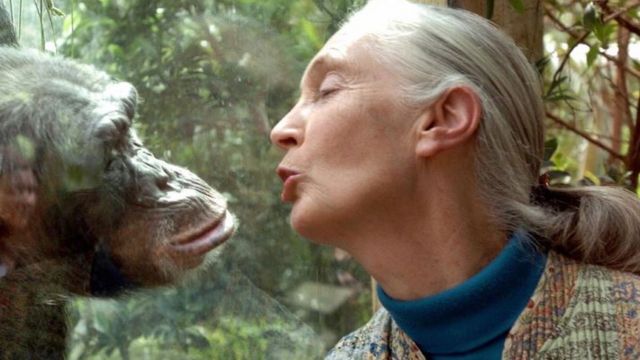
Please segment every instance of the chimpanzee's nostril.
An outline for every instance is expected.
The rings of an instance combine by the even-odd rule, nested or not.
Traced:
[[[160,175],[156,180],[156,186],[162,191],[166,191],[171,189],[171,187],[169,185],[170,177],[167,175]]]

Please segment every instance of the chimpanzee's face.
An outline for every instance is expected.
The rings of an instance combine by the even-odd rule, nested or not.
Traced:
[[[29,163],[37,185],[35,207],[24,214],[30,218],[26,227],[9,231],[3,243],[14,253],[46,256],[68,252],[72,249],[92,249],[99,246],[107,249],[115,262],[129,278],[143,284],[162,284],[176,280],[189,270],[200,266],[211,252],[232,235],[236,221],[228,211],[224,197],[191,172],[157,159],[144,147],[132,128],[137,102],[136,90],[130,84],[115,81],[93,68],[65,60],[22,50],[0,48],[0,144],[18,154],[14,159]],[[4,220],[0,203],[0,220]]]

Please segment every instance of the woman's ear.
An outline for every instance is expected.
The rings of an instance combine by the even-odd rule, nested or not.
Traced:
[[[459,86],[451,88],[444,92],[438,100],[426,109],[419,118],[416,148],[416,154],[421,157],[430,157],[444,151],[465,143],[473,137],[479,125],[482,111],[480,101],[474,92],[468,87]]]

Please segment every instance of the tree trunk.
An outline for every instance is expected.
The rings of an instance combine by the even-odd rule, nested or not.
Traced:
[[[523,1],[525,10],[521,13],[515,10],[508,0],[494,0],[493,10],[491,19],[500,28],[513,38],[523,51],[530,61],[535,62],[543,58],[543,45],[542,41],[543,31],[543,15],[542,0],[531,0]],[[478,14],[487,17],[487,1],[473,0],[449,0],[448,2],[450,7],[461,8]]]
[[[633,127],[629,111],[630,107],[628,102],[629,96],[627,86],[626,70],[625,69],[629,56],[628,51],[630,36],[630,32],[625,27],[618,27],[618,55],[619,63],[616,64],[615,75],[613,83],[615,94],[613,97],[614,103],[614,108],[612,112],[612,142],[611,146],[613,150],[620,153],[622,150],[622,132],[623,126]],[[610,159],[611,163],[616,159]]]
[[[525,10],[521,13],[515,10],[508,0],[494,0],[491,20],[500,28],[513,38],[525,53],[526,56],[533,62],[540,60],[543,55],[543,46],[542,42],[543,30],[543,15],[542,0],[531,0],[523,1]],[[487,0],[413,0],[413,2],[464,9],[486,17],[488,14]]]

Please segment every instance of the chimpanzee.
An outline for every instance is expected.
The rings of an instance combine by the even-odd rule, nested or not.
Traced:
[[[112,296],[127,288],[171,284],[203,266],[215,249],[233,234],[236,224],[223,196],[189,171],[157,159],[143,145],[132,128],[137,102],[136,89],[128,83],[116,81],[93,67],[35,51],[19,49],[0,0],[0,36],[9,46],[0,46],[0,359],[53,359],[64,357],[66,325],[63,311],[67,294]]]

